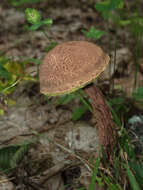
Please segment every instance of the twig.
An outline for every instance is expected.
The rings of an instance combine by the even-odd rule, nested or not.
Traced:
[[[67,152],[75,157],[82,162],[89,171],[92,172],[92,170],[89,165],[90,165],[87,161],[78,155],[76,154],[71,150],[58,143],[55,142],[49,139],[48,140],[53,143],[58,147],[66,152]]]
[[[0,184],[3,183],[9,182],[10,181],[16,178],[14,177],[9,178],[0,180]]]

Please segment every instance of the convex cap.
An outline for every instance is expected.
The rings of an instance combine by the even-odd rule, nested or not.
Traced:
[[[109,56],[103,52],[101,48],[98,46],[92,43],[84,41],[69,41],[58,45],[48,53],[47,54],[44,59],[41,65],[40,66],[39,79],[40,77],[40,89],[41,93],[51,96],[66,94],[74,91],[85,86],[91,82],[95,79],[105,70],[106,66],[109,62]]]

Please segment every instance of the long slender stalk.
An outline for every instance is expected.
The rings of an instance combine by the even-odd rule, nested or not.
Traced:
[[[83,97],[80,91],[78,91],[78,96],[80,100],[81,100],[83,104],[87,106],[88,110],[92,113],[93,111],[91,107],[88,103]]]
[[[113,68],[113,73],[115,73],[116,65],[116,57],[117,43],[117,29],[115,29],[115,33],[114,44],[114,55]],[[112,89],[114,89],[114,77],[112,80]]]
[[[46,31],[46,30],[43,29],[42,31],[43,33],[50,42],[51,40]]]

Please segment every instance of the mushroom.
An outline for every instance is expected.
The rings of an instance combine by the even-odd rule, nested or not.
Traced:
[[[45,57],[40,67],[39,75],[40,81],[40,89],[41,93],[46,94],[44,95],[54,96],[67,94],[79,89],[82,88],[91,100],[92,102],[93,113],[97,122],[98,133],[99,139],[99,144],[103,146],[104,150],[110,154],[114,143],[115,143],[116,131],[111,112],[107,105],[101,92],[93,83],[93,82],[105,69],[110,59],[108,55],[104,53],[100,47],[92,43],[85,41],[68,41],[70,42],[65,42],[57,46],[49,52]]]

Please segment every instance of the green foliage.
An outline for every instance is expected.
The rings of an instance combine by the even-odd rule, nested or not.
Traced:
[[[136,12],[130,13],[129,12],[129,17],[128,15],[126,16],[127,18],[124,20],[121,18],[119,22],[119,25],[122,26],[128,26],[130,30],[132,35],[134,36],[143,35],[143,17],[142,17],[137,13],[139,12],[134,11]]]
[[[6,171],[6,173],[11,171],[11,169],[14,169],[21,160],[27,151],[29,147],[29,144],[25,144],[21,145],[13,145],[0,149],[0,173],[5,173]]]
[[[99,39],[104,35],[105,35],[105,32],[97,29],[96,28],[92,26],[89,31],[83,30],[82,31],[83,33],[87,38],[96,39],[98,40]]]
[[[27,63],[28,62],[20,61],[14,61],[7,58],[3,56],[1,57],[0,58],[0,93],[4,94],[5,95],[10,94],[20,82],[20,81],[25,80],[34,80],[34,78],[30,77],[25,71]]]
[[[126,164],[124,164],[124,166],[127,172],[131,186],[133,190],[141,190],[141,188],[140,188],[138,183],[137,182],[135,177],[129,166]]]
[[[56,105],[65,105],[69,103],[74,99],[77,97],[75,93],[71,93],[71,94],[64,95],[58,98],[56,102]]]
[[[12,5],[16,7],[27,4],[36,3],[46,1],[44,0],[10,0],[10,2]]]
[[[135,93],[134,91],[132,95],[135,100],[143,103],[143,87],[139,87]]]
[[[139,183],[142,188],[143,186],[143,164],[135,161],[130,161],[129,164],[129,166],[133,172],[135,176],[138,183],[138,185]]]
[[[94,7],[97,11],[101,12],[101,13],[104,18],[104,19],[109,20],[109,18],[113,20],[114,23],[118,24],[120,20],[121,20],[120,15],[117,10],[118,10],[122,9],[124,4],[123,5],[123,0],[104,0],[106,1],[98,2],[94,5]],[[104,35],[107,33],[104,31],[99,30],[92,26],[89,31],[83,30],[82,31],[87,38],[96,39],[98,40],[99,39]]]
[[[45,47],[45,51],[48,52],[55,47],[58,43],[56,42],[52,42]]]
[[[123,0],[105,0],[105,1],[97,3],[96,3],[94,7],[95,7],[97,11],[101,12],[103,17],[106,19],[110,19],[108,18],[112,17],[112,11],[116,11],[114,10],[119,9],[123,7]]]
[[[113,98],[109,100],[110,104],[114,109],[117,113],[118,111],[121,112],[123,111],[121,110],[125,111],[124,110],[126,111],[124,103],[125,99],[126,98],[119,96],[121,97],[115,98]]]
[[[46,37],[50,42],[45,48],[45,51],[49,52],[47,51],[49,51],[57,45],[57,43],[52,41],[51,40],[48,35],[47,31],[43,29],[43,26],[51,27],[53,23],[53,20],[51,18],[47,18],[43,20],[42,21],[42,17],[40,11],[37,10],[32,8],[27,8],[25,11],[26,20],[27,20],[30,25],[29,27],[28,25],[28,29],[34,31],[36,31],[37,29],[41,29],[41,30]],[[38,60],[38,66],[40,62]]]
[[[74,121],[79,120],[83,115],[89,108],[87,105],[86,99],[85,102],[82,97],[79,93],[79,92],[80,91],[76,92],[62,96],[57,99],[56,104],[57,105],[65,105],[71,102],[75,99],[77,98],[80,99],[83,104],[74,109],[73,113],[72,118]]]
[[[123,190],[121,186],[117,183],[116,184],[110,176],[103,175],[104,182],[107,186],[107,190]]]
[[[143,186],[143,167],[142,163],[138,162],[134,150],[134,148],[131,143],[127,133],[121,134],[120,143],[120,148],[114,158],[112,167],[105,158],[104,163],[108,167],[106,169],[110,171],[110,175],[99,168],[100,158],[97,159],[94,167],[90,185],[89,190],[94,190],[95,181],[99,183],[100,188],[106,184],[108,190],[123,190],[121,181],[119,181],[119,177],[123,175],[123,177],[128,178],[131,186],[133,190],[140,190]],[[143,18],[136,12],[129,14],[129,18],[122,18],[122,13],[124,4],[123,0],[106,0],[95,4],[96,11],[99,11],[106,20],[112,20],[116,27],[130,26],[132,34],[135,36],[143,34]],[[0,83],[0,90],[5,91],[10,89],[15,86],[16,82],[20,80],[23,75],[23,68],[16,63],[12,63],[7,59],[2,59],[0,65],[0,77],[2,80]],[[21,159],[27,150],[27,145],[20,146],[11,146],[0,150],[0,170],[1,172],[7,169],[14,168]],[[78,92],[66,95],[61,97],[57,100],[56,105],[65,105],[71,102],[77,97],[82,103],[79,107],[75,108],[73,115],[73,120],[77,120],[81,118],[84,113],[88,110],[92,111],[89,101],[84,93],[80,90]],[[27,8],[25,11],[26,18],[29,24],[30,24],[29,29],[33,31],[40,29],[44,26],[50,27],[52,24],[52,19],[48,18],[42,20],[41,14],[37,9]],[[127,112],[128,109],[124,103],[124,97],[117,98],[113,98],[107,102],[111,109],[114,119],[120,128],[123,127],[120,120],[119,113],[122,115]],[[83,34],[88,38],[93,39],[100,39],[106,32],[99,30],[92,26],[89,30],[82,30]],[[143,89],[141,86],[137,91],[133,93],[134,99],[138,101],[143,101]],[[33,3],[41,1],[39,0],[19,0],[21,1],[12,0],[14,6],[19,6],[26,3]],[[52,42],[44,49],[48,52],[58,43]],[[39,67],[41,61],[36,59],[31,59],[31,61],[36,63]],[[123,156],[123,154],[125,154],[127,158],[126,160]],[[46,36],[49,36],[44,32]],[[9,61],[12,64],[8,64]],[[13,66],[15,69],[12,70]],[[49,98],[46,96],[47,100]]]
[[[94,190],[95,188],[95,183],[98,171],[98,169],[100,164],[100,160],[99,156],[96,160],[96,162],[93,170],[93,174],[91,178],[90,187],[89,185],[89,190]]]
[[[73,120],[75,121],[81,118],[83,115],[87,110],[87,109],[86,105],[80,105],[82,106],[78,106],[78,107],[74,109],[72,117]]]
[[[129,110],[130,109],[130,105],[128,105],[127,101],[126,103],[126,98],[123,96],[119,96],[121,97],[114,98],[110,98],[107,102],[107,103],[110,108],[112,112],[115,123],[120,127],[122,126],[121,121],[120,121]]]
[[[14,62],[4,57],[0,57],[0,80],[1,78],[0,83],[0,92],[6,94],[7,94],[13,91],[13,90],[15,86],[14,84],[17,84],[20,79],[24,76],[24,64],[20,62],[21,63],[17,62]]]
[[[0,65],[0,77],[6,80],[11,80],[11,74],[7,71],[3,65]]]
[[[2,109],[0,109],[0,116],[4,115],[4,110]]]
[[[27,62],[31,62],[39,66],[41,64],[41,60],[40,59],[34,58],[24,57],[24,60]]]
[[[9,61],[9,59],[5,57],[0,57],[0,78],[3,79],[1,78],[8,80],[12,79],[11,78],[11,76],[9,72],[8,72],[4,66],[5,63]]]
[[[119,125],[120,129],[122,125],[120,119],[121,118],[125,115],[124,114],[128,112],[129,106],[125,104],[125,97],[121,96],[117,98],[111,98],[106,102],[109,107],[110,107],[114,120],[118,127]]]
[[[136,154],[135,154],[133,145],[130,143],[130,139],[128,135],[128,134],[125,133],[122,137],[120,141],[120,145],[121,147],[127,154],[130,159],[131,160],[136,161]]]
[[[98,164],[98,177],[96,172],[95,171],[96,181],[99,187],[106,187],[107,190],[123,190],[124,188],[124,182],[126,181],[127,184],[126,189],[130,189],[130,187],[134,190],[141,190],[143,186],[143,167],[142,163],[138,162],[136,158],[136,153],[135,155],[134,149],[130,141],[130,139],[126,131],[124,129],[122,132],[121,138],[119,142],[120,146],[120,148],[117,152],[115,149],[115,155],[113,156],[112,165],[110,161],[110,164],[108,159],[100,158],[101,160],[103,170],[100,169]],[[91,179],[92,183],[93,184],[91,189],[94,189],[95,181]],[[107,173],[104,171],[108,171]],[[97,172],[97,167],[96,170]]]
[[[41,15],[40,12],[35,9],[29,8],[27,8],[25,12],[26,18],[29,23],[34,25],[35,24],[40,23],[41,19]]]
[[[32,25],[28,28],[33,31],[34,31],[38,29],[42,26],[45,25],[49,27],[51,26],[53,22],[52,19],[48,18],[47,18],[43,20],[42,19],[41,13],[37,10],[32,8],[28,8],[25,10],[25,14],[27,21]]]

